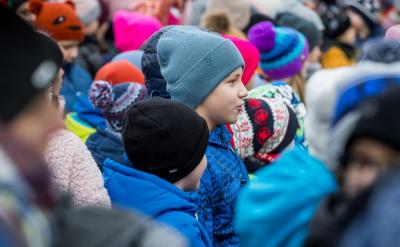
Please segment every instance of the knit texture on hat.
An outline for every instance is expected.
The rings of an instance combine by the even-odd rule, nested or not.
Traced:
[[[315,47],[320,45],[322,42],[322,33],[313,23],[308,21],[293,14],[288,12],[283,12],[276,17],[276,21],[278,25],[292,28],[298,31],[303,34],[306,38],[309,45],[310,51],[312,51]]]
[[[277,158],[277,155],[281,153],[284,149],[290,145],[294,139],[298,124],[296,116],[293,110],[284,103],[281,99],[263,98],[250,98],[245,100],[245,110],[240,114],[237,122],[231,126],[235,148],[247,167],[249,172],[253,172],[260,167],[255,164],[254,159],[258,160],[261,166],[268,164]]]
[[[49,37],[41,33],[34,32],[30,26],[9,9],[0,5],[0,29],[4,35],[0,40],[0,65],[2,77],[0,84],[2,88],[0,92],[0,102],[4,107],[0,107],[0,121],[5,122],[11,121],[17,115],[24,110],[27,105],[40,94],[44,94],[54,81],[63,62],[63,57],[60,49],[56,42]]]
[[[351,22],[344,9],[333,3],[329,3],[321,2],[318,6],[317,10],[323,22],[325,27],[324,34],[327,38],[335,39],[347,31],[351,26]]]
[[[135,82],[140,84],[144,84],[144,76],[142,72],[136,67],[127,60],[122,60],[120,61],[111,62],[106,64],[101,68],[100,68],[95,77],[95,80],[101,80],[106,81],[112,84],[112,85],[116,85],[122,83],[131,82]]]
[[[101,8],[100,4],[98,0],[74,0],[76,7],[77,14],[83,25],[88,25],[97,20],[100,16],[101,12]]]
[[[376,0],[345,0],[344,2],[345,6],[346,6],[352,9],[358,13],[359,13],[362,18],[366,21],[369,26],[379,23],[379,13],[381,9],[379,2]]]
[[[161,22],[155,17],[135,12],[121,10],[116,13],[113,19],[113,23],[115,43],[115,47],[121,52],[139,49],[147,40],[151,35],[159,30],[162,26]]]
[[[275,82],[269,83],[254,89],[249,92],[249,97],[254,98],[260,98],[258,97],[266,98],[270,98],[279,99],[286,103],[296,114],[298,122],[298,127],[295,139],[296,144],[305,147],[307,146],[305,136],[304,124],[307,113],[306,108],[304,104],[298,95],[290,85],[284,82],[277,81]]]
[[[245,63],[245,65],[242,77],[242,81],[245,86],[249,83],[253,76],[258,66],[260,59],[260,54],[258,50],[254,45],[249,42],[245,40],[233,37],[228,35],[224,35],[225,38],[227,38],[233,42],[236,47],[237,47],[241,54]]]
[[[135,168],[142,171],[156,175],[172,183],[176,182],[190,174],[199,164],[203,158],[208,144],[209,130],[204,119],[199,116],[195,111],[180,103],[171,100],[155,97],[154,98],[140,102],[131,106],[126,114],[124,124],[122,135],[125,149],[130,160]]]
[[[210,33],[191,26],[174,26],[162,35],[157,44],[158,60],[160,64],[162,74],[167,83],[167,89],[173,99],[185,104],[194,109],[201,104],[208,95],[228,76],[235,70],[244,66],[244,61],[239,51],[231,41],[216,34]]]
[[[93,105],[101,110],[103,113],[109,126],[116,132],[122,132],[122,124],[124,116],[130,105],[145,99],[147,94],[147,90],[144,85],[136,83],[124,83],[114,86],[109,83],[105,81],[95,81],[91,86],[89,90],[89,97]]]
[[[29,8],[32,13],[36,14],[36,26],[40,29],[48,33],[52,37],[58,41],[72,40],[83,41],[84,37],[82,24],[77,15],[75,11],[75,7],[74,3],[68,0],[68,1],[61,3],[57,3],[43,2],[40,0],[31,0]]]
[[[250,29],[248,36],[250,42],[254,44],[259,50],[261,54],[261,61],[260,66],[264,73],[272,80],[278,80],[288,78],[298,74],[302,69],[304,62],[308,59],[309,50],[307,42],[304,36],[296,30],[285,27],[274,27],[271,22],[261,22]]]

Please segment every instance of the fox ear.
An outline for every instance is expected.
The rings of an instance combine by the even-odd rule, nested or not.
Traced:
[[[30,12],[31,12],[36,15],[39,15],[42,10],[43,2],[42,0],[31,0],[29,4],[29,6]]]
[[[69,5],[75,10],[76,8],[76,6],[74,2],[69,0],[67,0],[65,3]]]

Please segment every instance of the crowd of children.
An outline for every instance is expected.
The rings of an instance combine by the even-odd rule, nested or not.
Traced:
[[[400,229],[398,223],[400,140],[397,130],[400,99],[400,0],[41,0],[0,0],[0,69],[1,73],[0,110],[0,246],[25,247],[75,246],[79,247],[126,246],[283,247],[346,246],[398,246]]]

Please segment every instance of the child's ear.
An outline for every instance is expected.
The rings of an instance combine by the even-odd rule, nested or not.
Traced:
[[[31,12],[36,15],[39,15],[42,10],[43,2],[42,0],[31,0],[29,4],[29,8],[30,12]]]
[[[75,10],[76,8],[75,3],[73,1],[69,0],[67,0],[65,3],[69,5]]]

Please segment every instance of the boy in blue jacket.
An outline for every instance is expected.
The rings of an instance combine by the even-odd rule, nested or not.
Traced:
[[[202,176],[207,165],[207,160],[205,156],[209,135],[207,124],[195,111],[180,103],[157,97],[149,100],[142,101],[130,107],[125,116],[122,136],[125,149],[131,165],[118,163],[109,159],[106,160],[103,169],[105,184],[113,204],[138,210],[143,213],[169,225],[181,232],[188,240],[191,247],[208,247],[212,246],[208,235],[197,220],[197,208],[194,195],[186,191],[197,191]]]
[[[206,120],[210,132],[210,137],[206,153],[208,166],[201,180],[199,207],[199,219],[213,238],[213,246],[238,246],[239,242],[233,223],[235,207],[238,195],[243,185],[248,182],[248,175],[244,164],[232,148],[230,144],[231,137],[225,125],[235,123],[244,105],[244,98],[249,94],[241,81],[244,65],[244,61],[239,51],[231,41],[213,33],[207,32],[196,27],[184,26],[174,26],[164,30],[157,43],[157,56],[161,73],[167,84],[166,88],[172,99],[185,104],[193,109]]]

